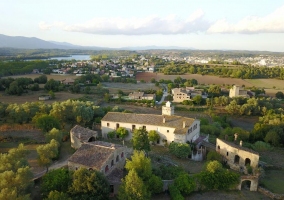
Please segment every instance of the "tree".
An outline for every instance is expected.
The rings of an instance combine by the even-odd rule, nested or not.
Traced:
[[[207,189],[212,190],[210,189],[219,190],[224,190],[228,189],[233,188],[239,183],[239,179],[240,175],[238,173],[230,171],[226,169],[223,169],[221,163],[215,160],[208,163],[207,164],[205,170],[204,170],[200,173],[197,176],[199,180],[201,185],[202,185]]]
[[[53,139],[55,140],[60,144],[61,144],[63,136],[63,135],[62,131],[59,130],[55,128],[54,128],[48,132],[45,136],[46,137],[46,141],[49,142]]]
[[[135,150],[132,156],[131,155],[131,160],[126,159],[126,163],[125,167],[128,171],[135,170],[140,178],[142,178],[142,180],[148,180],[151,176],[152,173],[151,160],[145,156],[144,152]]]
[[[273,145],[274,146],[279,146],[281,139],[277,132],[274,130],[270,130],[267,134],[264,139],[264,141]]]
[[[51,163],[52,163],[52,159],[56,158],[58,155],[58,150],[59,144],[56,140],[52,139],[48,144],[38,146],[36,150],[37,150],[38,155],[38,159],[39,165],[47,167],[46,168],[46,172],[48,172],[48,169]]]
[[[50,90],[54,91],[58,91],[59,89],[60,82],[59,84],[59,82],[54,80],[55,79],[51,79],[47,81],[44,87],[46,89],[44,90],[50,91]]]
[[[148,190],[149,190],[151,194],[157,194],[162,192],[163,190],[163,183],[161,178],[153,174],[152,174],[150,178],[146,183],[147,183]]]
[[[119,127],[116,131],[116,132],[119,137],[119,138],[123,139],[128,136],[129,132],[128,130],[122,127]]]
[[[171,144],[170,142],[169,149],[170,153],[171,153],[177,157],[180,158],[188,158],[188,156],[189,156],[191,152],[191,148],[190,148],[189,144],[186,144],[173,142]]]
[[[196,95],[195,98],[194,96],[192,100],[197,104],[200,105],[200,104],[202,101],[202,96],[200,95]]]
[[[115,137],[116,133],[115,131],[112,131],[107,133],[107,137],[110,139],[113,139]]]
[[[144,184],[142,180],[134,169],[130,170],[127,176],[123,179],[122,184],[119,189],[118,198],[120,200],[145,200],[150,199],[150,194],[147,190],[147,188]]]
[[[59,192],[55,190],[53,191],[52,191],[49,193],[47,198],[43,200],[73,200],[68,196],[69,195],[63,192]]]
[[[154,143],[158,141],[159,139],[160,141],[160,135],[154,130],[150,130],[148,134],[149,141],[150,141]]]
[[[52,191],[54,191],[66,193],[68,190],[69,185],[71,181],[71,180],[68,169],[64,168],[58,168],[60,169],[53,170],[46,174],[42,177],[41,186],[40,184],[41,191],[44,196],[49,196]]]
[[[35,118],[35,123],[36,127],[40,129],[45,132],[47,132],[54,128],[59,129],[60,129],[60,125],[59,120],[52,116],[51,116],[44,114],[42,115],[36,119]]]
[[[281,99],[283,99],[284,97],[284,96],[283,92],[279,91],[275,94],[276,98]]]
[[[194,179],[191,177],[186,173],[182,173],[174,180],[174,184],[179,191],[184,195],[187,195],[194,191],[196,186]]]
[[[109,199],[109,184],[106,178],[101,172],[94,170],[91,171],[84,168],[80,168],[74,172],[72,179],[72,184],[68,192],[72,195],[73,199],[87,200],[91,199],[102,200]]]
[[[51,90],[47,93],[50,95],[51,99],[55,99],[55,95],[53,91]]]
[[[216,160],[220,162],[222,161],[222,156],[218,153],[215,151],[209,151],[207,155],[207,161],[211,161]]]
[[[220,86],[216,85],[211,85],[208,90],[208,92],[209,96],[213,97],[220,96],[221,92],[221,90]]]
[[[30,199],[27,193],[31,191],[33,183],[32,181],[33,175],[28,164],[26,157],[27,151],[23,145],[24,144],[20,144],[17,148],[10,149],[7,154],[0,154],[0,199],[11,200],[26,200]]]
[[[138,128],[140,129],[135,129],[133,133],[132,140],[133,148],[137,150],[142,150],[146,152],[146,154],[149,150],[150,152],[150,146],[148,136],[148,132],[143,128]]]

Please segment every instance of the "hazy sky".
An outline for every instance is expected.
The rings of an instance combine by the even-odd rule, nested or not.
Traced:
[[[16,36],[36,37],[42,39],[63,42],[67,42],[78,45],[111,47],[144,46],[154,45],[159,46],[168,46],[191,47],[199,49],[222,49],[284,51],[284,0],[160,0],[47,0],[0,0],[0,34]]]

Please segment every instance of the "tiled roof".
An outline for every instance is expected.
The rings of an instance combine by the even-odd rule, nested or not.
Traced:
[[[254,154],[259,155],[259,153],[253,150],[239,145],[232,142],[231,142],[217,138],[219,140],[225,143],[226,144],[231,146],[237,149],[249,152]]]
[[[96,141],[95,142],[85,143],[70,157],[68,161],[75,163],[76,163],[95,169],[100,170],[102,165],[106,162],[115,150],[115,146],[116,147],[118,148],[123,146],[119,145],[116,145],[111,143]]]
[[[185,134],[189,126],[191,126],[195,119],[172,115],[173,116],[163,115],[146,114],[126,113],[112,112],[108,112],[103,118],[101,121],[105,121],[126,123],[139,124],[147,126],[148,125],[153,125],[172,128],[175,128],[175,133],[178,134]],[[183,128],[183,122],[185,122],[185,128]],[[165,116],[165,123],[163,123],[163,119]]]
[[[94,131],[87,128],[82,127],[82,126],[77,125],[71,129],[70,132],[73,135],[79,139],[83,142],[87,142],[90,138],[90,137],[95,136],[97,135],[97,131]]]

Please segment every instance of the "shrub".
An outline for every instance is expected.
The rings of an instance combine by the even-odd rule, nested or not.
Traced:
[[[266,151],[271,150],[271,148],[270,144],[266,143],[262,141],[258,141],[256,142],[252,145],[252,146],[254,150],[259,151]]]
[[[109,132],[107,133],[107,137],[110,139],[112,139],[116,136],[116,132],[114,131]]]
[[[220,162],[221,162],[222,158],[222,156],[218,153],[215,151],[210,151],[209,153],[208,151],[207,157],[207,161],[211,161],[216,160]]]
[[[169,188],[170,195],[172,200],[184,200],[184,198],[181,194],[177,187],[174,185],[170,185]]]
[[[171,153],[177,157],[180,158],[186,158],[189,156],[191,152],[191,148],[190,148],[189,144],[186,144],[173,142],[171,144],[170,142],[169,149],[170,153]]]

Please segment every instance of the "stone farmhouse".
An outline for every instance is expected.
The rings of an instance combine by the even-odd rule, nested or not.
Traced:
[[[157,144],[164,145],[162,144],[173,142],[177,142],[184,143],[188,141],[193,142],[200,137],[200,121],[197,119],[178,116],[174,115],[174,108],[169,101],[162,108],[162,115],[148,114],[124,113],[113,112],[109,112],[105,115],[101,121],[102,136],[106,139],[108,133],[115,130],[120,127],[123,127],[129,131],[129,134],[125,140],[129,140],[132,138],[132,134],[135,129],[143,128],[147,130],[147,131],[154,130],[160,135],[160,138],[157,142]]]
[[[146,94],[143,92],[132,92],[134,93],[130,93],[128,97],[129,99],[138,100],[155,100],[156,96],[155,94]]]
[[[125,159],[126,147],[116,144],[100,141],[95,141],[93,142],[85,143],[69,158],[68,162],[68,166],[69,170],[76,170],[81,167],[86,168],[90,170],[96,170],[101,172],[106,175],[109,175],[115,168],[123,170],[125,163]]]
[[[173,98],[173,102],[183,102],[185,100],[192,100],[192,98],[198,95],[202,96],[202,98],[206,99],[207,97],[206,93],[205,95],[202,89],[196,89],[193,87],[187,87],[185,88],[173,88],[172,91]]]
[[[125,165],[126,159],[125,160],[126,154],[126,147],[116,144],[100,141],[96,141],[94,142],[90,142],[82,144],[80,148],[68,159],[68,170],[76,170],[80,168],[85,168],[89,170],[95,170],[99,171],[105,175],[109,182],[111,195],[118,193],[118,189],[120,184],[123,177],[123,170]]]
[[[243,97],[248,98],[251,96],[247,93],[249,92],[242,87],[235,85],[230,89],[229,96],[230,98],[239,97]]]
[[[242,141],[240,141],[240,145],[238,145],[234,143],[223,140],[217,138],[216,141],[216,151],[222,155],[224,160],[230,167],[230,168],[243,173],[248,174],[247,167],[247,166],[251,166],[254,169],[258,167],[259,159],[259,154],[256,152],[250,149],[246,148],[242,146]]]
[[[92,142],[90,141],[95,141],[98,136],[98,135],[97,131],[94,131],[87,128],[82,127],[78,125],[77,125],[70,130],[71,147],[75,149],[77,149],[81,147],[83,143]]]

